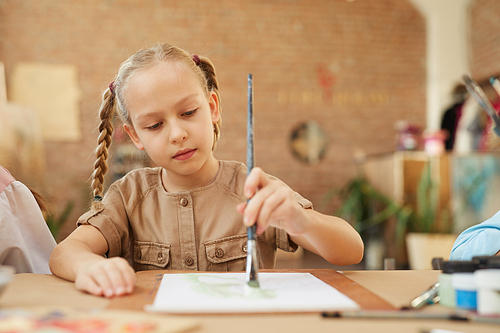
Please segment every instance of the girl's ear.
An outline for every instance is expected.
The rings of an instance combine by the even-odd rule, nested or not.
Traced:
[[[133,126],[125,124],[123,124],[123,127],[133,142],[136,147],[140,150],[144,150],[145,149],[140,140]]]
[[[210,108],[211,114],[212,123],[215,124],[219,121],[220,116],[219,101],[216,93],[212,91],[210,93],[209,100],[208,100]]]

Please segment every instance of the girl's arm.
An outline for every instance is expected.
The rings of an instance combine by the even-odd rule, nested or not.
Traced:
[[[350,265],[359,263],[363,257],[364,247],[362,239],[352,226],[342,219],[337,217],[325,215],[311,209],[303,209],[300,207],[310,221],[307,224],[311,227],[300,235],[290,235],[290,237],[296,244],[300,245],[306,249],[321,256],[331,263],[338,265]]]
[[[75,285],[77,289],[96,295],[110,297],[122,295],[133,291],[135,280],[135,272],[124,258],[118,257],[107,259],[103,256],[108,250],[107,241],[98,229],[89,225],[81,225],[70,235],[64,240],[56,246],[51,255],[49,263],[50,268],[53,274],[70,281],[75,281]]]
[[[246,179],[244,190],[245,196],[251,199],[248,204],[239,204],[238,209],[244,216],[245,225],[250,226],[257,222],[257,234],[261,234],[269,226],[284,229],[295,243],[321,256],[331,263],[339,265],[347,265],[359,263],[363,257],[364,246],[360,235],[345,221],[337,217],[322,214],[311,209],[304,209],[296,202],[293,191],[283,183],[268,176],[259,168],[254,168]]]

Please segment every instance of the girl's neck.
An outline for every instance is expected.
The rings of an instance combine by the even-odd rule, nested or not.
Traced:
[[[174,174],[163,168],[162,177],[162,182],[164,187],[166,191],[170,193],[174,193],[184,191],[188,191],[196,188],[200,188],[211,184],[215,180],[219,170],[219,161],[213,157],[211,157],[196,174],[188,175],[182,175]]]

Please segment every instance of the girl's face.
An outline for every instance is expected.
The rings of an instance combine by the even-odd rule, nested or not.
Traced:
[[[124,128],[131,138],[137,148],[146,150],[152,160],[167,171],[167,177],[189,178],[201,180],[207,177],[215,177],[213,168],[216,164],[212,152],[212,146],[214,138],[213,126],[219,119],[218,99],[214,92],[209,93],[208,99],[195,75],[178,63],[161,62],[157,65],[145,71],[137,73],[131,77],[125,92],[126,105],[130,116],[130,124],[124,124]]]

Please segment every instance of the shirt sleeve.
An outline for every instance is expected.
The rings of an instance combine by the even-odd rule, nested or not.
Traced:
[[[84,225],[91,225],[97,228],[105,238],[108,244],[108,249],[107,256],[110,257],[120,256],[125,257],[128,255],[129,247],[129,226],[127,213],[122,196],[117,186],[111,185],[107,192],[102,200],[103,208],[96,210],[91,210],[82,215],[77,222],[77,226]]]
[[[471,227],[462,232],[454,243],[449,260],[470,260],[475,256],[487,256],[494,255],[500,251],[500,210],[491,218],[481,223]]]

